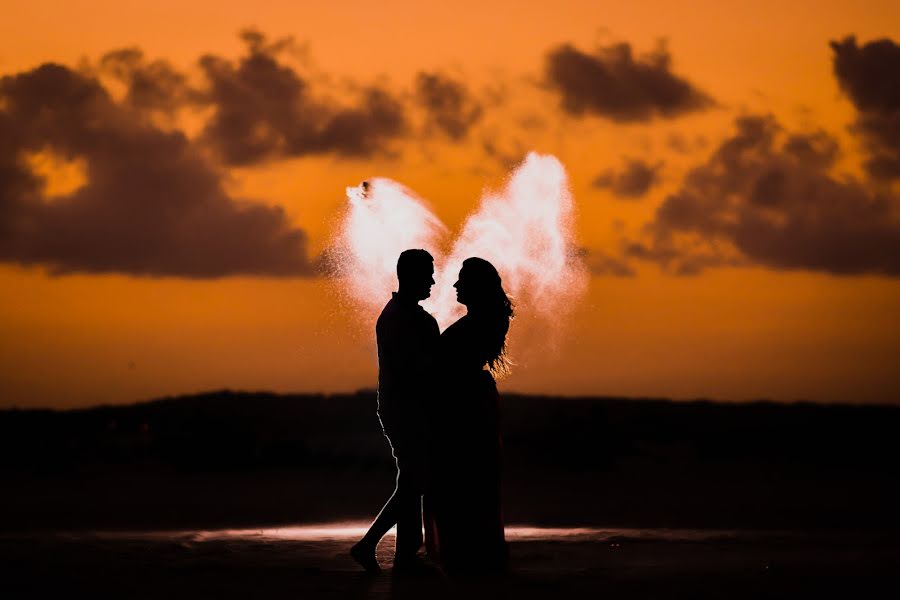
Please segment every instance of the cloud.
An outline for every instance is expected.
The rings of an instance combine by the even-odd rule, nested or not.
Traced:
[[[699,134],[694,136],[691,141],[686,135],[678,132],[671,132],[666,139],[666,146],[671,150],[680,154],[688,154],[696,150],[702,150],[706,148],[708,144],[705,136]]]
[[[417,103],[425,109],[428,115],[428,126],[436,128],[441,131],[454,141],[460,141],[466,137],[470,129],[480,118],[483,112],[481,105],[475,101],[463,83],[438,73],[419,72],[415,84],[415,96]]]
[[[900,227],[898,198],[872,191],[852,179],[840,180],[828,173],[838,153],[838,143],[823,131],[805,134],[787,134],[771,116],[750,116],[736,119],[736,133],[721,144],[706,163],[688,172],[679,191],[665,198],[648,227],[650,241],[629,242],[624,250],[627,256],[654,261],[677,273],[695,273],[712,266],[755,264],[777,269],[802,269],[839,274],[879,273],[900,275]]]
[[[179,72],[170,64],[163,60],[147,61],[139,48],[129,47],[108,52],[102,56],[99,65],[99,71],[104,74],[109,74],[126,86],[125,103],[138,110],[147,111],[159,110],[170,114],[191,101],[194,91],[189,88],[185,75]]]
[[[599,49],[593,54],[587,54],[568,44],[557,47],[547,54],[545,73],[548,84],[561,94],[562,107],[567,113],[578,116],[591,114],[620,122],[648,121],[655,117],[672,118],[691,112],[706,109],[714,105],[714,101],[687,80],[671,72],[671,56],[664,46],[649,54],[635,59],[629,43],[619,43]]]
[[[729,248],[727,249],[708,240],[697,239],[691,240],[679,240],[677,247],[671,236],[658,236],[650,242],[624,239],[620,241],[622,260],[635,259],[657,263],[667,271],[679,276],[693,276],[698,275],[708,268],[730,266],[735,267],[748,266],[752,263]]]
[[[481,143],[482,149],[486,155],[507,171],[511,170],[525,159],[528,151],[521,141],[515,138],[509,139],[505,139],[501,131],[494,130],[489,130],[482,136]]]
[[[313,95],[308,82],[289,66],[279,61],[279,55],[285,48],[285,42],[268,43],[260,32],[248,31],[242,35],[246,46],[246,54],[236,62],[213,55],[202,56],[200,65],[209,85],[201,95],[200,102],[211,106],[215,111],[202,134],[202,140],[216,149],[225,163],[231,165],[252,165],[271,159],[332,152],[347,157],[367,157],[388,150],[389,143],[407,130],[404,106],[387,91],[377,87],[363,87],[356,105],[340,106],[318,99]]]
[[[616,256],[611,255],[598,249],[583,249],[580,254],[591,274],[602,276],[627,277],[634,277],[636,273],[626,260]]]
[[[242,274],[277,275],[308,275],[313,272],[306,258],[306,235],[291,225],[282,209],[238,201],[223,190],[221,175],[181,132],[161,131],[132,106],[147,106],[138,93],[117,104],[96,79],[59,65],[46,64],[32,70],[0,78],[0,260],[28,265],[43,264],[55,273],[86,272],[116,272],[136,275],[206,277]],[[47,197],[44,180],[28,167],[27,154],[48,152],[67,160],[82,160],[86,166],[87,183],[63,197]]]
[[[859,113],[854,128],[864,141],[869,155],[865,163],[866,171],[875,179],[887,181],[900,179],[900,79],[897,75],[900,71],[900,46],[889,39],[880,39],[859,46],[853,36],[830,43],[833,50],[833,69],[841,89],[851,100]]]
[[[609,188],[615,196],[624,199],[637,199],[642,197],[656,184],[660,181],[659,173],[663,165],[662,161],[652,165],[640,159],[626,159],[624,168],[619,172],[609,169],[598,175],[592,183],[595,188]]]

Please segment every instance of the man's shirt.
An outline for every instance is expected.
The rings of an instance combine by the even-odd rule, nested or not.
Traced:
[[[440,333],[437,321],[415,301],[394,293],[383,310],[376,325],[379,371],[378,413],[386,433],[408,431],[423,432],[425,424],[424,419],[425,403],[428,397],[433,394],[435,360]]]

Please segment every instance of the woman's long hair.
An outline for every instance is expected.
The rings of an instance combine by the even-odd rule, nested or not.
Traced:
[[[501,278],[495,267],[489,262],[481,258],[474,257],[464,260],[462,267],[471,287],[472,299],[468,307],[470,315],[484,322],[488,354],[487,359],[488,368],[493,376],[499,378],[509,374],[511,362],[508,357],[506,339],[510,321],[514,315],[513,304],[503,288]]]

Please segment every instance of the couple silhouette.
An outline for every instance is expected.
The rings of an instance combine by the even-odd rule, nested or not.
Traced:
[[[396,488],[364,536],[351,550],[351,556],[368,571],[380,571],[375,552],[378,543],[391,527],[397,526],[393,572],[417,572],[429,568],[418,554],[424,543],[428,557],[450,574],[489,574],[504,571],[508,562],[500,495],[500,442],[498,396],[494,375],[507,374],[506,337],[514,310],[496,269],[488,261],[473,257],[464,261],[455,286],[458,302],[466,306],[468,313],[441,333],[436,320],[418,304],[429,296],[434,282],[433,257],[423,249],[402,251],[397,263],[398,288],[381,313],[376,326],[379,371],[378,390],[378,415],[397,465]]]

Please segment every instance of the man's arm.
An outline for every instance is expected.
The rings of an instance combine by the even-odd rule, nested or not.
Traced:
[[[378,357],[379,379],[379,386],[391,386],[398,378],[398,372],[402,372],[402,358],[403,350],[401,342],[401,337],[398,333],[398,325],[396,316],[388,313],[383,313],[378,320],[376,326],[376,340]]]
[[[423,330],[420,334],[420,346],[418,349],[417,356],[420,370],[429,373],[433,372],[437,365],[437,356],[440,333],[438,324],[432,315],[425,313],[425,319],[423,319]]]

